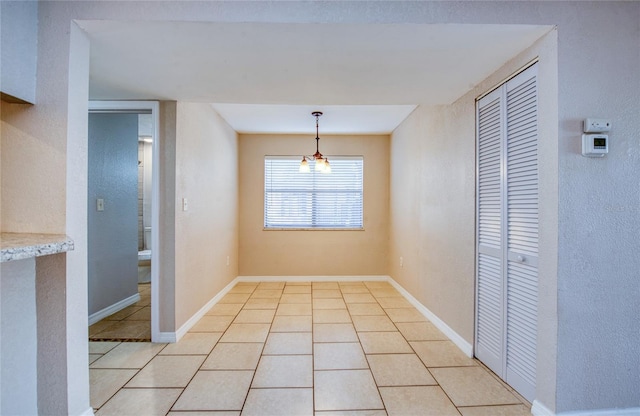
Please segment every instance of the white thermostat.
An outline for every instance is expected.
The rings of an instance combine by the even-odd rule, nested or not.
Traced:
[[[588,157],[604,157],[604,155],[608,153],[608,135],[604,134],[582,134],[582,155]]]

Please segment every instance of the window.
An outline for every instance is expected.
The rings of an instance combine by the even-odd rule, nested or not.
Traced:
[[[299,173],[300,156],[265,156],[265,186],[264,227],[268,229],[298,229],[302,228],[363,229],[363,158],[359,156],[339,157],[329,157],[332,170],[330,174],[316,172],[313,165],[309,173]]]

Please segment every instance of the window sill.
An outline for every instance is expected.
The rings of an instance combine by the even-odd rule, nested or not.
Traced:
[[[338,228],[330,227],[306,227],[308,228],[302,227],[298,228],[290,227],[264,227],[262,231],[362,231],[366,230],[362,227],[354,228],[346,228],[342,227]]]

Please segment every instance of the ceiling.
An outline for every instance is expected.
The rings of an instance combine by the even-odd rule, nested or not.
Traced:
[[[99,20],[77,22],[91,38],[90,99],[150,99],[207,102],[237,131],[243,133],[309,133],[315,129],[315,121],[310,112],[316,110],[325,112],[320,121],[320,133],[389,134],[419,105],[449,104],[464,94],[514,56],[550,30],[549,26],[518,25],[323,24],[263,23],[160,22],[148,21],[140,22]]]

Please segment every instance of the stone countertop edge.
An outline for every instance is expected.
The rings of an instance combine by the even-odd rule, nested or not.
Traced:
[[[74,249],[74,242],[67,236],[63,234],[47,234],[25,233],[0,233],[0,251],[1,255],[0,262],[7,262],[66,252]]]

